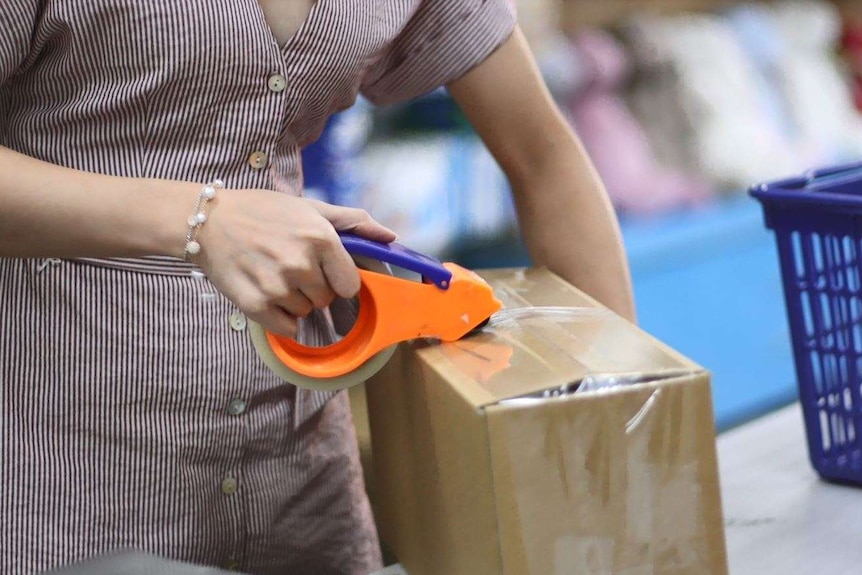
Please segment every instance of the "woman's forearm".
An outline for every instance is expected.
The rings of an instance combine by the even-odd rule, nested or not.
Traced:
[[[199,186],[185,183],[143,179],[124,178],[93,174],[57,166],[22,155],[0,145],[0,257],[135,257],[149,255],[183,255],[187,216],[191,213]]]
[[[514,191],[521,230],[534,263],[546,266],[602,303],[626,318],[634,321],[635,313],[628,267],[615,214],[601,183],[580,143],[556,105],[545,85],[522,34],[518,31],[484,62],[450,85],[448,89],[507,175]]]
[[[559,144],[538,163],[523,172],[523,177],[513,182],[518,209],[521,231],[529,252],[535,264],[545,266],[625,318],[635,322],[636,316],[628,265],[615,213],[599,180],[577,141],[572,141]]]

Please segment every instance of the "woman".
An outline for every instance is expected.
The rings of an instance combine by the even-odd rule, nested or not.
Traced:
[[[358,275],[335,230],[350,230],[385,242],[396,236],[363,212],[301,199],[300,149],[316,138],[330,114],[351,104],[359,92],[378,104],[397,103],[445,84],[505,170],[512,184],[524,236],[532,256],[625,316],[633,316],[628,274],[613,213],[589,162],[544,90],[507,0],[217,0],[181,2],[113,0],[7,0],[0,9],[0,292],[6,314],[0,322],[0,458],[4,483],[0,521],[7,528],[0,559],[4,574],[43,570],[115,549],[133,547],[177,559],[260,573],[365,575],[381,566],[376,536],[363,488],[346,396],[297,390],[275,378],[258,359],[245,332],[247,317],[278,333],[295,334],[297,318],[358,290]]]

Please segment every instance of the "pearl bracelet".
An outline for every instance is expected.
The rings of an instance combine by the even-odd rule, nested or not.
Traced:
[[[216,197],[217,189],[224,189],[224,182],[217,179],[203,187],[198,196],[194,211],[187,219],[188,228],[184,251],[184,258],[187,262],[190,257],[199,253],[201,249],[201,245],[197,240],[197,235],[200,228],[207,220],[207,214],[206,209],[210,201]]]

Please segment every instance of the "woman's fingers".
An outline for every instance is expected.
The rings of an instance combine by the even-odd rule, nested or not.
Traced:
[[[323,217],[327,219],[337,231],[354,233],[363,237],[377,241],[389,243],[397,239],[395,232],[379,223],[365,210],[360,209],[337,206],[314,200],[309,200]]]

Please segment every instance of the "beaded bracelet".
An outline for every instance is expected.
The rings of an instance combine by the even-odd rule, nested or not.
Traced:
[[[207,214],[206,209],[210,201],[216,197],[217,189],[224,189],[224,182],[220,180],[215,180],[202,188],[198,196],[194,211],[187,219],[188,228],[184,251],[184,258],[187,262],[190,256],[198,254],[201,249],[200,243],[196,240],[199,229],[207,220]]]

